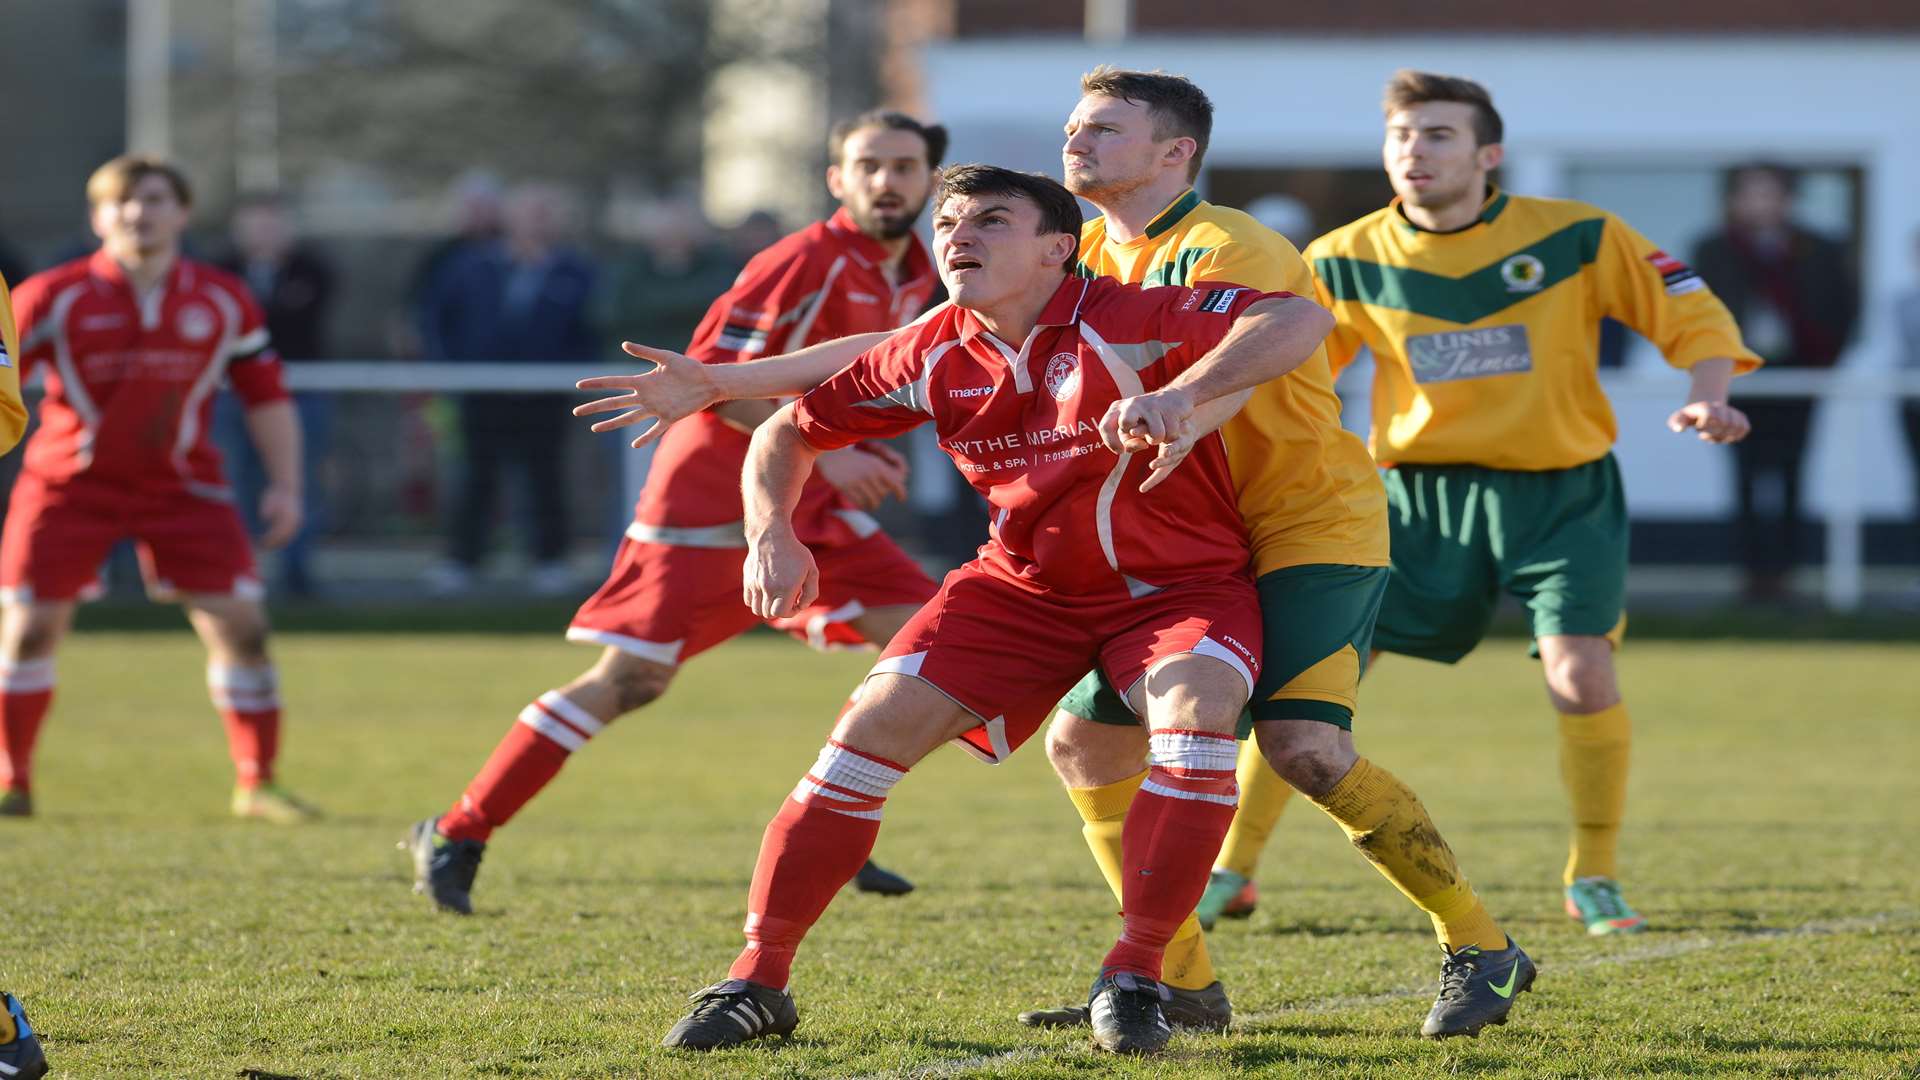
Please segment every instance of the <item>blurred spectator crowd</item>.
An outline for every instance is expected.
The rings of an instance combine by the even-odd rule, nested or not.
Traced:
[[[632,200],[609,211],[603,230],[589,230],[573,193],[545,182],[506,184],[487,172],[470,172],[452,184],[448,229],[416,256],[403,292],[392,299],[381,350],[340,349],[343,273],[327,245],[303,235],[298,209],[271,195],[239,199],[217,239],[204,230],[188,250],[242,276],[265,310],[270,333],[289,369],[344,360],[422,360],[450,362],[628,366],[617,345],[623,339],[683,348],[710,302],[728,287],[749,257],[787,231],[771,214],[756,211],[731,229],[714,227],[691,198]],[[307,448],[306,525],[296,541],[268,558],[269,588],[282,597],[313,598],[331,589],[315,559],[316,538],[350,531],[355,537],[435,543],[439,554],[417,577],[431,592],[452,597],[484,586],[499,532],[513,532],[524,550],[509,588],[541,595],[570,595],[589,583],[566,560],[582,536],[616,538],[631,508],[618,486],[622,440],[589,437],[567,411],[577,398],[566,394],[362,394],[304,391],[295,395]],[[236,399],[224,392],[216,402],[214,428],[245,512],[256,509],[264,477]],[[15,283],[37,269],[0,239],[0,274]],[[118,557],[108,580],[132,587],[133,577]],[[48,265],[81,253],[77,244]]]
[[[328,247],[303,234],[299,210],[272,196],[243,197],[231,210],[221,239],[203,239],[195,251],[244,277],[265,310],[272,338],[291,369],[346,359],[627,366],[619,340],[683,348],[711,300],[725,290],[750,257],[798,224],[758,211],[728,229],[711,224],[692,197],[616,198],[591,229],[573,192],[545,182],[506,183],[476,170],[450,185],[444,229],[430,244],[397,245],[413,262],[402,287],[381,298],[387,311],[375,348],[341,347],[343,274]],[[495,534],[511,531],[524,547],[511,587],[541,595],[571,595],[591,582],[567,560],[581,538],[596,537],[609,552],[631,508],[619,481],[624,440],[592,437],[566,411],[576,398],[565,394],[349,394],[303,391],[296,398],[308,450],[304,532],[270,562],[271,588],[281,596],[311,598],[333,587],[315,561],[316,537],[345,534],[436,554],[410,577],[438,595],[462,595],[502,577]],[[1773,164],[1749,164],[1725,172],[1723,222],[1689,249],[1694,266],[1739,319],[1748,342],[1775,368],[1832,368],[1863,317],[1850,238],[1828,237],[1793,220],[1796,173]],[[1800,506],[1813,398],[1737,400],[1754,420],[1754,435],[1736,450],[1735,525],[1746,600],[1768,604],[1788,596],[1788,574],[1814,545]],[[245,511],[254,510],[264,478],[236,402],[226,394],[216,404],[215,427]],[[1920,371],[1920,238],[1913,237],[1914,274],[1893,304],[1904,368]],[[971,510],[916,491],[914,512],[933,534],[922,545],[957,559],[965,554],[940,536],[975,539],[953,523]],[[1295,200],[1274,195],[1249,205],[1262,220],[1303,244],[1313,230],[1309,212]],[[1907,401],[1902,414],[1920,488],[1920,403]],[[13,283],[36,269],[0,237],[0,273]],[[1603,333],[1603,354],[1617,364],[1621,347]],[[9,482],[18,462],[0,463],[0,483]],[[77,243],[48,264],[82,253]]]

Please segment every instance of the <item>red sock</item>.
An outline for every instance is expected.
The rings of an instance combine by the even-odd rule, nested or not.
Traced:
[[[0,669],[0,788],[30,790],[32,756],[35,744],[52,699],[54,684],[54,662],[51,658],[18,662]]]
[[[906,773],[903,766],[830,741],[765,831],[752,882],[745,931],[748,944],[730,968],[729,976],[783,989],[789,982],[791,964],[799,943],[842,886],[854,877],[873,849],[887,792]]]
[[[548,691],[526,707],[456,803],[441,818],[437,828],[441,835],[457,840],[487,840],[494,829],[505,824],[557,775],[569,756],[603,728],[605,724],[557,691]]]
[[[281,713],[276,670],[272,665],[248,666],[214,664],[209,666],[207,676],[210,696],[223,721],[239,786],[250,788],[271,780],[279,746]]]
[[[1161,730],[1153,733],[1149,774],[1131,803],[1123,830],[1123,931],[1103,963],[1103,970],[1125,971],[1158,981],[1165,946],[1202,897],[1214,861],[1234,815],[1238,797],[1235,770],[1237,744],[1232,736],[1187,730]]]

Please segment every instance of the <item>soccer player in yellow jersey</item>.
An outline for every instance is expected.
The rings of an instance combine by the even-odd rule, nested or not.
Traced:
[[[1534,966],[1489,917],[1416,795],[1390,773],[1356,754],[1350,730],[1358,679],[1370,651],[1374,616],[1388,582],[1384,491],[1362,444],[1342,429],[1327,358],[1321,350],[1283,378],[1196,413],[1192,427],[1214,427],[1239,412],[1223,431],[1241,509],[1252,538],[1266,629],[1263,681],[1241,730],[1254,730],[1238,771],[1243,791],[1256,773],[1269,799],[1286,795],[1275,769],[1341,826],[1380,872],[1430,916],[1446,954],[1441,992],[1422,1030],[1431,1037],[1470,1034],[1505,1018],[1515,995],[1532,983]],[[1208,205],[1191,190],[1210,132],[1213,106],[1197,86],[1178,76],[1100,68],[1084,77],[1062,152],[1066,186],[1106,214],[1082,231],[1082,272],[1148,285],[1222,283],[1305,294],[1315,286],[1304,261],[1286,240],[1239,211]],[[1049,734],[1048,751],[1085,823],[1084,835],[1117,897],[1120,891],[1120,841],[1127,809],[1146,774],[1147,731],[1111,687],[1091,676],[1064,701]],[[631,345],[627,351],[660,365],[648,374],[587,379],[582,388],[628,391],[575,410],[582,415],[628,410],[594,430],[657,420],[635,445],[657,437],[666,425],[722,399],[800,393],[828,377],[877,339],[856,336],[771,359],[721,367],[695,364],[678,354]],[[1168,945],[1163,972],[1168,1020],[1189,1027],[1224,1029],[1232,1013],[1196,920],[1189,918]],[[1086,1024],[1084,1005],[1021,1014],[1030,1025]]]
[[[19,345],[7,283],[0,277],[0,455],[18,445],[28,423],[28,416],[21,398],[16,358],[19,354]],[[27,1021],[19,1001],[10,994],[0,991],[0,1074],[29,1080],[45,1075],[47,1065],[37,1034]]]
[[[22,402],[17,364],[19,345],[8,285],[4,279],[0,279],[0,454],[6,453],[18,444],[28,424],[28,414]]]
[[[1432,918],[1451,972],[1422,1031],[1431,1036],[1464,1035],[1505,1017],[1515,993],[1532,981],[1533,965],[1486,912],[1416,795],[1388,771],[1357,754],[1351,733],[1357,684],[1370,651],[1374,618],[1388,579],[1384,492],[1360,441],[1342,429],[1331,369],[1320,354],[1240,401],[1228,399],[1194,417],[1195,425],[1222,428],[1241,511],[1249,529],[1266,627],[1263,679],[1242,725],[1256,736],[1242,748],[1240,789],[1267,804],[1284,800],[1290,783],[1335,820],[1383,874]],[[1196,286],[1211,282],[1302,292],[1315,286],[1305,263],[1287,241],[1240,211],[1208,205],[1191,189],[1210,135],[1212,106],[1200,88],[1181,76],[1100,68],[1082,78],[1082,97],[1067,123],[1062,165],[1067,186],[1104,213],[1084,228],[1080,256],[1084,273],[1140,283]],[[1049,734],[1048,753],[1083,818],[1087,841],[1113,886],[1119,882],[1118,843],[1126,808],[1143,775],[1145,732],[1112,688],[1091,675],[1061,705]],[[1168,1018],[1198,1026],[1224,1025],[1230,1009],[1213,973],[1197,921],[1191,918],[1167,949]],[[1023,1013],[1028,1023],[1073,1022],[1079,1009]],[[1410,845],[1375,843],[1385,836],[1418,838]]]
[[[1503,591],[1525,602],[1560,734],[1560,763],[1575,826],[1564,878],[1567,913],[1596,935],[1638,931],[1646,922],[1620,897],[1615,854],[1626,794],[1630,724],[1617,684],[1612,653],[1621,640],[1628,529],[1619,471],[1610,452],[1617,424],[1597,380],[1598,320],[1613,317],[1643,334],[1692,379],[1686,401],[1667,426],[1717,444],[1744,438],[1749,422],[1726,402],[1730,378],[1759,366],[1726,309],[1691,270],[1611,214],[1578,202],[1509,195],[1490,185],[1488,175],[1502,160],[1502,123],[1485,88],[1466,79],[1401,70],[1386,88],[1384,164],[1398,197],[1390,206],[1317,239],[1307,251],[1338,324],[1327,345],[1337,371],[1365,345],[1374,355],[1372,451],[1385,468],[1392,532],[1392,575],[1374,635],[1374,648],[1453,664],[1476,646]],[[1249,875],[1273,820],[1253,820],[1243,791],[1242,813],[1219,860]]]

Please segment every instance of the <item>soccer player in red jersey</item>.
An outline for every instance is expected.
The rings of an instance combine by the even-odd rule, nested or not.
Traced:
[[[747,603],[759,615],[784,618],[816,601],[824,575],[794,521],[806,478],[818,455],[934,422],[943,449],[992,509],[991,538],[892,639],[822,752],[766,830],[748,901],[747,944],[724,981],[704,990],[665,1044],[700,1051],[794,1030],[798,1015],[785,989],[798,943],[872,848],[888,793],[912,765],[949,739],[990,763],[1005,760],[1049,716],[1054,702],[1090,666],[1104,669],[1153,731],[1149,771],[1127,818],[1123,930],[1092,985],[1090,1009],[1096,1042],[1112,1052],[1155,1053],[1169,1038],[1159,981],[1164,946],[1198,899],[1236,803],[1234,728],[1258,674],[1262,626],[1223,442],[1210,436],[1202,467],[1141,493],[1150,455],[1114,454],[1100,425],[1124,399],[1167,397],[1191,407],[1280,376],[1312,355],[1332,323],[1324,310],[1302,297],[1233,287],[1144,289],[1071,276],[1082,217],[1074,197],[1052,179],[974,164],[946,170],[935,200],[936,257],[953,302],[885,340],[757,429],[745,466]]]
[[[635,515],[604,585],[579,609],[566,633],[569,640],[603,646],[599,660],[581,676],[529,703],[463,793],[443,815],[416,823],[403,845],[414,855],[417,890],[448,912],[470,914],[473,881],[488,838],[557,775],[567,758],[616,718],[650,703],[667,689],[680,663],[764,621],[740,601],[741,565],[747,549],[738,481],[752,429],[774,412],[775,401],[729,402],[675,426],[657,449]],[[730,290],[715,300],[695,333],[687,353],[709,364],[729,364],[852,334],[897,329],[925,308],[936,281],[932,263],[912,229],[927,199],[947,133],[898,113],[875,111],[839,123],[831,133],[827,185],[843,206],[831,218],[789,235],[753,258]],[[819,648],[884,643],[937,588],[867,512],[890,494],[904,496],[905,462],[886,447],[852,447],[822,458],[820,478],[806,485],[795,527],[823,571],[819,602],[766,621]],[[857,882],[865,891],[898,894],[913,888],[906,880],[868,863]]]
[[[259,308],[240,279],[180,253],[192,196],[182,171],[156,157],[122,156],[98,168],[86,184],[99,251],[26,279],[15,294],[25,374],[44,364],[46,392],[0,538],[0,779],[0,814],[31,814],[31,754],[54,691],[54,654],[71,625],[77,602],[96,588],[100,565],[119,540],[135,540],[150,596],[180,600],[209,654],[209,693],[224,722],[237,777],[233,813],[290,825],[315,814],[273,781],[281,722],[278,676],[267,651],[269,628],[250,545],[207,431],[214,391],[229,381],[247,407],[246,419],[269,477],[260,505],[268,547],[283,544],[297,532],[301,518],[301,431]]]

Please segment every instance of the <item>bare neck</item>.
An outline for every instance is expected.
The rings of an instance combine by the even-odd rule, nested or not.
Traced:
[[[1052,297],[1059,282],[1055,281],[1049,284],[1019,291],[1004,302],[987,307],[974,309],[974,314],[987,329],[1003,342],[1016,346],[1024,342],[1037,324],[1039,317]]]
[[[121,267],[130,285],[137,294],[146,294],[163,282],[178,259],[178,248],[171,248],[160,252],[144,253],[134,250],[109,249],[109,253]]]
[[[1463,198],[1440,207],[1419,207],[1403,200],[1402,207],[1407,219],[1423,230],[1442,233],[1456,231],[1466,227],[1478,218],[1487,198],[1490,186],[1485,176],[1481,175]]]
[[[1192,184],[1182,172],[1166,171],[1146,186],[1115,196],[1108,202],[1105,197],[1091,200],[1104,216],[1106,223],[1105,230],[1108,238],[1124,243],[1143,235],[1148,225]]]
[[[911,234],[892,239],[876,239],[886,253],[882,266],[883,273],[891,283],[898,284],[905,275],[905,257],[911,245],[912,239]]]

